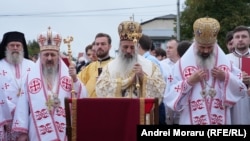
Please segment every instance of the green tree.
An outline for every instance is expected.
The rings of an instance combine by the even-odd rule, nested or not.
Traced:
[[[180,21],[180,26],[181,40],[186,39],[192,39],[193,37],[193,24],[195,20],[199,18],[208,16],[217,19],[220,23],[221,28],[218,36],[218,42],[221,47],[226,54],[228,51],[226,47],[225,41],[225,37],[227,32],[232,30],[237,26],[241,25],[250,26],[250,4],[249,0],[186,0],[185,3],[185,7],[184,11],[181,12]]]
[[[27,47],[28,45],[28,50],[30,57],[36,54],[39,54],[40,49],[39,46],[38,41],[37,43],[34,39],[33,41],[28,41]]]
[[[40,50],[40,48],[38,42],[35,40],[31,41],[28,41],[27,47],[28,45],[28,51],[31,58],[33,55],[39,54]],[[76,58],[72,56],[72,61],[76,61]],[[68,56],[68,55],[65,51],[61,53],[65,55]]]

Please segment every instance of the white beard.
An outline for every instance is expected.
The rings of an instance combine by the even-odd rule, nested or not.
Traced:
[[[113,70],[115,73],[116,74],[123,78],[128,77],[128,76],[132,70],[136,62],[137,58],[137,54],[136,54],[131,58],[125,58],[123,52],[122,54],[121,50],[117,57],[114,61],[116,62],[114,63],[118,65],[114,66],[114,70]]]
[[[6,55],[6,59],[9,63],[14,64],[20,64],[22,62],[24,54],[23,51],[19,51],[18,53],[16,52],[14,53],[10,52],[12,51],[6,50],[5,55]]]

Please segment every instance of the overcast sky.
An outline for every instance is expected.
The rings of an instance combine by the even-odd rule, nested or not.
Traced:
[[[76,57],[79,52],[84,52],[85,47],[93,41],[96,34],[102,32],[109,34],[112,38],[112,45],[111,56],[114,56],[114,51],[118,48],[119,38],[117,29],[119,24],[123,21],[130,20],[130,17],[134,16],[134,20],[138,22],[142,22],[161,16],[169,14],[177,14],[177,0],[43,0],[39,1],[35,0],[7,0],[0,3],[0,37],[1,41],[4,33],[10,31],[19,31],[24,33],[27,41],[35,40],[38,34],[44,31],[50,26],[52,30],[62,34],[63,39],[71,35],[74,39],[71,45],[73,56]],[[61,51],[67,51],[67,46],[62,41],[61,47]],[[184,2],[186,0],[180,0],[180,10],[183,10]]]

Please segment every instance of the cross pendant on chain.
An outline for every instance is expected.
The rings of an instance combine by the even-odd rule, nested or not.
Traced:
[[[17,97],[19,97],[21,94],[21,88],[18,89]]]
[[[51,99],[51,95],[48,95],[48,99],[46,103],[46,107],[47,106],[49,111],[51,111],[54,104],[54,102],[52,98]]]
[[[214,88],[210,88],[209,91],[209,95],[213,98],[216,94],[216,92]]]

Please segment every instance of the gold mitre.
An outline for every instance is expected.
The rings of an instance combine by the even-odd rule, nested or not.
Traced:
[[[215,43],[217,39],[217,35],[220,29],[220,25],[218,21],[216,19],[212,18],[204,17],[206,18],[200,18],[195,21],[193,25],[194,35],[196,41],[201,44],[211,44]]]
[[[120,39],[121,40],[127,40],[136,41],[134,40],[138,41],[142,35],[142,30],[141,26],[138,22],[130,21],[124,21],[120,23],[118,27],[118,31]]]
[[[52,32],[50,27],[48,27],[48,31],[43,32],[38,35],[37,40],[40,47],[40,51],[47,50],[53,50],[58,51],[60,50],[60,46],[62,39],[61,35],[56,32],[53,31]]]

